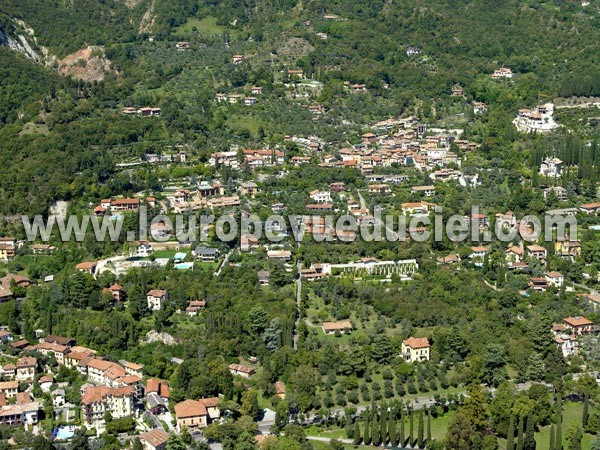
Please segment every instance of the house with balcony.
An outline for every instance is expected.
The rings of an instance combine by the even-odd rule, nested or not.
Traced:
[[[496,70],[495,70],[491,76],[492,78],[497,80],[502,79],[512,79],[513,77],[513,73],[511,69],[509,68],[501,68]]]
[[[192,432],[205,428],[208,424],[208,412],[206,406],[200,400],[194,400],[188,399],[174,405],[174,407],[177,424],[177,430],[181,432],[186,429],[191,432]]]
[[[554,341],[556,346],[562,354],[564,358],[577,354],[577,346],[576,337],[572,335],[564,334],[556,334],[554,337]]]
[[[567,330],[570,330],[573,335],[577,336],[592,333],[594,324],[586,318],[582,316],[576,316],[574,317],[563,318],[563,322]]]
[[[552,158],[548,157],[550,158],[545,158],[542,162],[540,166],[539,174],[551,178],[556,178],[561,177],[563,169],[563,161],[557,158]]]
[[[537,259],[541,261],[545,261],[547,257],[547,251],[545,247],[535,244],[526,247],[527,253],[529,256]]]
[[[27,356],[18,359],[16,363],[16,373],[15,378],[22,381],[27,380],[33,380],[35,376],[36,369],[37,363],[37,359],[33,357]]]
[[[0,237],[0,261],[8,261],[14,258],[16,253],[17,247],[17,242],[16,238],[12,237]]]
[[[41,403],[36,401],[28,401],[15,404],[4,405],[0,407],[0,423],[11,425],[24,425],[27,430],[37,424],[39,419],[39,412],[41,409]]]
[[[514,263],[523,261],[524,254],[524,250],[521,246],[511,245],[505,252],[505,260],[510,263]]]
[[[16,398],[18,391],[19,381],[4,381],[0,382],[0,394],[4,396],[7,400],[8,399]]]
[[[474,265],[478,267],[483,267],[484,260],[490,249],[488,247],[480,246],[472,246],[471,249],[471,253],[469,257],[473,262]]]
[[[548,281],[548,285],[556,287],[558,289],[562,288],[564,284],[564,275],[559,272],[555,271],[550,271],[552,272],[547,272],[545,275],[546,280]]]
[[[114,419],[133,416],[134,410],[134,389],[131,387],[110,388],[105,386],[89,386],[83,392],[81,401],[82,409],[86,423],[90,425],[95,423],[104,421],[104,417],[106,413],[110,413]]]
[[[427,338],[419,338],[411,337],[402,341],[402,357],[408,362],[414,363],[415,362],[429,361],[430,357],[430,344]]]
[[[317,203],[331,203],[332,199],[330,191],[326,191],[314,190],[310,192],[310,196],[312,200],[313,200]]]
[[[428,186],[415,186],[411,187],[411,191],[409,191],[413,194],[420,194],[425,196],[426,197],[430,197],[435,195],[436,191],[435,192],[435,187],[431,185],[426,185]]]
[[[528,282],[528,286],[530,290],[541,292],[545,292],[548,288],[548,282],[546,278],[540,277],[531,277]]]
[[[147,292],[147,306],[149,310],[156,311],[161,310],[163,306],[168,299],[168,294],[166,290],[160,289],[153,289]]]

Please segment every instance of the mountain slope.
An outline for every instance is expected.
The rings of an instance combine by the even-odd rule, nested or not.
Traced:
[[[67,55],[89,45],[102,45],[108,42],[120,42],[135,39],[135,28],[130,21],[130,10],[121,1],[109,0],[101,1],[87,0],[45,1],[35,0],[4,0],[0,6],[0,30],[10,36],[14,30],[15,19],[26,23],[34,32],[40,44],[49,48],[52,53],[60,57]]]

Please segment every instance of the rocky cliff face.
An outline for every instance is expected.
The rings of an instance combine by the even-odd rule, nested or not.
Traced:
[[[52,58],[49,57],[49,52],[45,47],[38,45],[33,29],[24,22],[18,19],[13,19],[9,27],[0,28],[0,45],[5,46],[24,55],[28,58],[36,62],[44,64],[51,62]]]
[[[35,62],[46,66],[53,67],[62,75],[89,82],[102,80],[110,70],[110,61],[104,57],[104,48],[97,46],[89,46],[58,60],[55,55],[50,54],[48,49],[38,44],[34,30],[21,20],[12,19],[10,26],[0,29],[0,46],[5,46]]]
[[[110,71],[110,61],[104,57],[104,51],[102,47],[90,47],[80,50],[57,61],[57,66],[58,72],[62,75],[68,76],[74,79],[79,79],[86,82],[99,81],[103,79],[106,74]]]

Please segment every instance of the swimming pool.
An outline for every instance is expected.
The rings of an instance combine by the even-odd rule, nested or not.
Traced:
[[[173,256],[174,261],[183,261],[186,257],[186,253],[182,252],[178,252]]]
[[[174,266],[175,268],[181,270],[185,270],[193,268],[193,263],[191,262],[185,262],[187,263],[183,263],[175,264]]]
[[[65,440],[69,439],[73,437],[75,433],[75,426],[71,425],[69,426],[62,426],[54,430],[55,438],[59,440]]]

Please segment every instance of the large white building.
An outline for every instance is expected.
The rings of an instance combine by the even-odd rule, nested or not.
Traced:
[[[104,386],[90,386],[84,390],[81,401],[86,421],[89,424],[103,420],[105,414],[109,412],[114,419],[132,416],[134,409],[133,405],[134,389],[131,387],[109,388]]]
[[[526,109],[522,109],[518,111],[518,115],[512,122],[519,131],[528,133],[531,132],[549,132],[557,128],[558,124],[554,121],[553,116],[554,105],[551,103],[539,106],[533,111]]]
[[[332,202],[331,193],[328,191],[323,191],[315,190],[310,192],[310,197],[317,203],[330,203]]]
[[[561,177],[563,169],[563,161],[557,158],[553,157],[554,158],[548,157],[543,160],[540,166],[539,175],[546,176],[550,178],[556,178]]]

